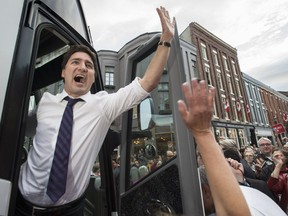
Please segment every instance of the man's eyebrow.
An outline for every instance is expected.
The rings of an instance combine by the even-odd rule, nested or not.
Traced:
[[[70,59],[71,61],[76,60],[80,61],[83,60],[86,62],[88,62],[94,66],[93,61],[89,60],[84,60],[85,59],[79,58],[72,58]]]

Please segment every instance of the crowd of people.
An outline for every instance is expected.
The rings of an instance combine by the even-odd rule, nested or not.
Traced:
[[[288,142],[284,144],[282,148],[276,147],[272,144],[271,140],[265,137],[260,137],[256,145],[249,146],[240,150],[235,141],[231,139],[221,139],[218,144],[228,162],[234,167],[237,167],[242,171],[238,172],[234,172],[236,178],[240,185],[241,185],[256,189],[267,195],[272,200],[287,214],[288,212],[288,147]],[[200,167],[202,164],[201,157],[198,152],[197,159]]]

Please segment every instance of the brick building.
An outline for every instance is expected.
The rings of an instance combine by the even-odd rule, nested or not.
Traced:
[[[215,111],[213,121],[213,126],[215,134],[218,139],[222,137],[234,139],[240,148],[251,143],[250,130],[253,127],[247,114],[247,98],[244,88],[242,76],[237,55],[237,50],[207,30],[197,23],[192,22],[183,32],[180,36],[180,38],[195,45],[197,50],[197,68],[200,78],[205,80],[217,89],[216,96]]]

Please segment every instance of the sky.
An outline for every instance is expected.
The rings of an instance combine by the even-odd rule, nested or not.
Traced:
[[[163,6],[170,12],[170,17],[175,16],[179,35],[188,27],[191,22],[196,22],[215,35],[233,47],[237,49],[238,58],[241,71],[278,91],[288,91],[288,4],[287,0],[205,0],[198,1],[192,0],[99,0],[82,0],[82,3],[87,23],[91,30],[93,45],[96,51],[103,50],[109,50],[118,51],[127,43],[142,34],[149,32],[161,31],[161,24],[155,8]]]

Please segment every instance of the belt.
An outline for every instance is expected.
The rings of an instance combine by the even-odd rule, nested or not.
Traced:
[[[40,216],[51,216],[51,215],[55,216],[74,215],[74,213],[78,213],[82,211],[83,213],[84,203],[84,196],[81,197],[76,200],[66,204],[58,206],[50,207],[44,207],[38,206],[24,199],[21,193],[19,191],[18,198],[18,205],[20,206],[21,212],[25,211],[25,215]]]

